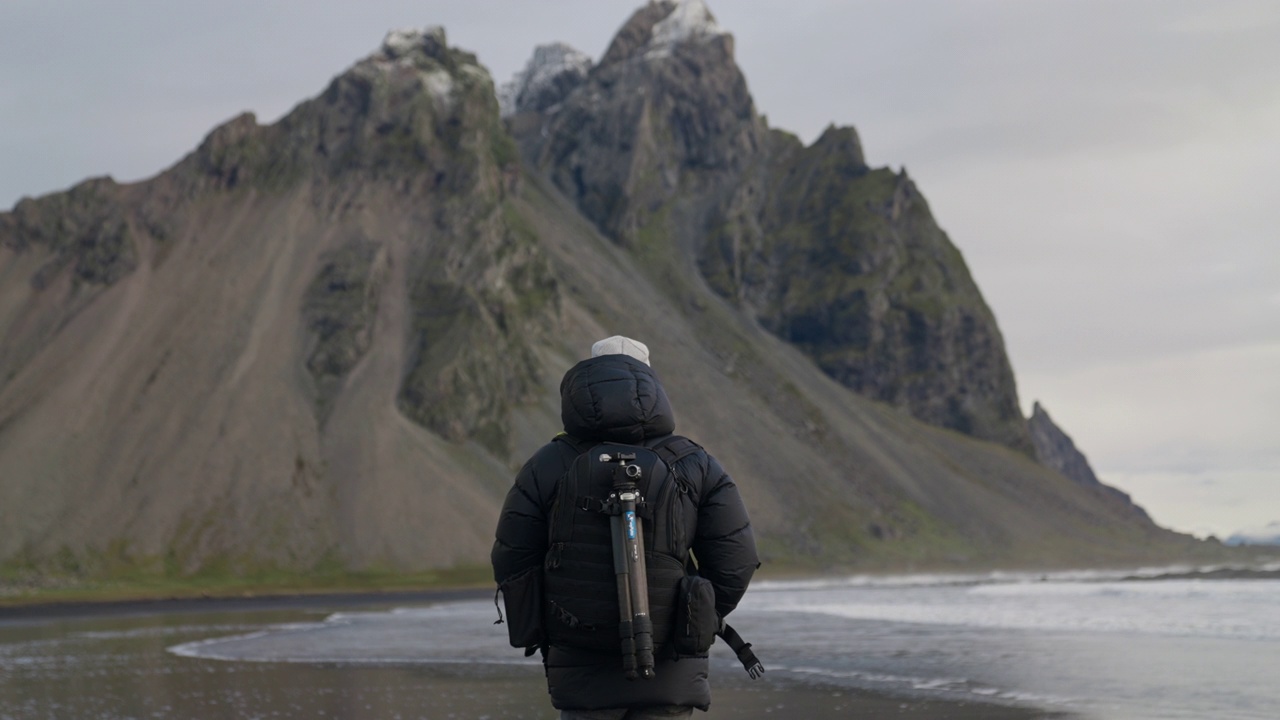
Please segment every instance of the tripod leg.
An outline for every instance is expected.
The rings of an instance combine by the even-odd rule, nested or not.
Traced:
[[[633,609],[632,605],[633,591],[629,577],[630,569],[627,554],[628,549],[621,514],[610,517],[613,546],[613,557],[619,607],[619,632],[624,674],[630,680],[637,679],[637,651],[633,625]]]
[[[645,679],[654,678],[653,635],[652,620],[649,613],[647,578],[647,567],[644,551],[643,528],[632,511],[628,522],[633,524],[634,533],[628,533],[628,560],[631,565],[630,602],[634,620],[632,626],[635,640],[636,658],[639,676]]]

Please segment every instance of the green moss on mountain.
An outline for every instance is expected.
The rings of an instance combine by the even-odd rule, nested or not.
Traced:
[[[414,316],[410,366],[398,398],[398,406],[409,417],[451,440],[475,438],[502,456],[508,451],[505,421],[512,407],[532,400],[543,388],[539,361],[533,352],[534,342],[548,335],[558,314],[558,284],[528,222],[505,202],[483,221],[474,223],[470,235],[424,259],[410,295]]]
[[[318,387],[317,406],[319,416],[323,419],[342,381],[369,348],[386,261],[381,244],[366,240],[354,240],[324,256],[322,266],[306,292],[303,312],[313,339],[306,365]]]
[[[138,253],[131,226],[131,219],[120,197],[119,186],[109,178],[95,178],[83,182],[64,193],[51,194],[37,199],[23,198],[10,213],[0,214],[0,243],[20,251],[35,247],[43,248],[54,255],[31,280],[38,286],[44,286],[66,267],[71,266],[77,281],[99,285],[111,285],[135,269],[138,262]]]

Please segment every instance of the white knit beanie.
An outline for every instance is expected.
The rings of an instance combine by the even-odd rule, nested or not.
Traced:
[[[647,366],[649,363],[649,350],[645,344],[627,337],[616,335],[593,343],[591,354],[593,358],[605,355],[613,355],[620,354],[629,356],[644,362]]]

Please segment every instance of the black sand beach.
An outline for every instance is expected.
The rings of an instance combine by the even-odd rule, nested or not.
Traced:
[[[321,663],[231,662],[173,656],[165,648],[222,627],[221,634],[282,622],[315,622],[334,612],[433,604],[492,597],[486,589],[360,594],[333,594],[37,605],[0,608],[0,660],[25,653],[36,656],[0,675],[0,717],[120,718],[245,717],[257,713],[273,717],[554,718],[540,673],[535,666],[368,666]],[[1056,717],[1043,711],[990,704],[900,697],[794,680],[776,673],[754,682],[736,672],[717,672],[713,680],[716,692],[708,718],[905,718],[918,720],[975,719],[1015,720]],[[39,651],[27,646],[38,637]]]

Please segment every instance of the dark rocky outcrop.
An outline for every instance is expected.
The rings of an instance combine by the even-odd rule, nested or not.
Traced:
[[[1028,422],[1031,439],[1034,445],[1037,459],[1044,465],[1085,486],[1098,486],[1100,482],[1085,457],[1076,447],[1073,440],[1060,429],[1037,400],[1033,405],[1033,410]]]
[[[1030,447],[1018,406],[1015,383],[999,329],[956,248],[936,224],[922,195],[906,173],[867,167],[854,129],[831,127],[807,149],[777,133],[769,174],[758,191],[747,185],[748,193],[761,198],[755,217],[733,208],[701,256],[703,270],[714,289],[751,307],[766,328],[806,351],[826,373],[863,395],[903,407],[922,420],[1029,452]]]
[[[1085,456],[1075,445],[1074,441],[1055,424],[1038,401],[1033,404],[1033,412],[1028,421],[1028,427],[1037,458],[1042,465],[1056,471],[1080,485],[1100,491],[1146,518],[1145,510],[1133,503],[1129,495],[1113,487],[1104,484],[1098,479]]]
[[[584,82],[593,64],[588,56],[563,43],[554,43],[536,47],[533,56],[512,81],[503,85],[498,92],[500,111],[504,118],[523,113],[541,113],[551,110],[561,102],[575,89]]]
[[[132,219],[120,204],[119,186],[110,178],[88,179],[65,193],[52,194],[38,199],[25,198],[16,205],[11,213],[0,215],[0,238],[6,246],[21,250],[34,246],[48,250],[53,256],[30,280],[42,287],[66,267],[71,267],[76,281],[109,286],[137,267],[137,249],[133,240]]]
[[[757,116],[743,76],[733,61],[733,37],[710,27],[690,28],[681,40],[664,42],[654,29],[672,17],[676,2],[653,2],[638,10],[617,34],[603,58],[580,85],[537,125],[521,136],[527,154],[549,173],[552,180],[604,234],[625,245],[635,245],[643,228],[650,227],[678,194],[711,200],[736,182],[736,177],[752,161],[763,137],[764,125]]]
[[[409,290],[414,316],[410,366],[397,401],[403,413],[453,441],[476,437],[500,455],[507,453],[507,413],[515,406],[530,401],[545,383],[533,350],[554,328],[559,305],[558,284],[544,255],[526,228],[509,226],[494,218],[469,228],[453,230],[462,242],[450,246],[441,256],[425,259]]]
[[[343,380],[365,354],[370,346],[379,297],[387,268],[387,256],[381,244],[369,240],[355,239],[322,257],[322,267],[308,288],[305,298],[304,313],[308,328],[314,335],[313,346],[307,357],[306,366],[317,383],[319,416],[323,419]]]

